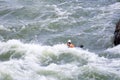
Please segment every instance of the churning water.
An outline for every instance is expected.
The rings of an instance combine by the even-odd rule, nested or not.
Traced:
[[[115,24],[120,18],[120,0],[0,0],[0,80],[120,80],[120,45],[113,47],[113,35],[115,28]],[[71,39],[74,44],[75,44],[76,48],[69,48],[65,45],[68,39]],[[79,48],[80,44],[84,45],[83,49]]]

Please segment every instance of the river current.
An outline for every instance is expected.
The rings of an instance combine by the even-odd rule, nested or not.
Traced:
[[[113,42],[114,32],[116,24],[120,18],[120,0],[0,0],[0,80],[120,80],[120,45],[114,47]],[[70,39],[75,44],[75,48],[68,48],[65,43]],[[83,49],[79,47],[80,45],[84,45]]]

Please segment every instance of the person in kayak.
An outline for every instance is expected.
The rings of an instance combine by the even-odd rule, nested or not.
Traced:
[[[75,47],[74,44],[71,43],[71,40],[68,40],[67,45],[69,48],[74,48]]]

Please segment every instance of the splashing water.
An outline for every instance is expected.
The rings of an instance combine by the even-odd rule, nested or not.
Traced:
[[[1,65],[0,72],[0,80],[120,80],[120,52],[119,50],[120,46],[113,47],[112,40],[116,22],[120,19],[120,4],[119,0],[54,0],[56,1],[50,0],[11,0],[0,0],[0,67]],[[65,45],[68,39],[72,40],[76,47],[74,48],[69,48]],[[84,45],[83,49],[77,46]]]

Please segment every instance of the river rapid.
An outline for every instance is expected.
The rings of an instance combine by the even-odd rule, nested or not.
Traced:
[[[117,22],[120,18],[120,0],[0,0],[0,80],[120,80],[120,45],[116,46],[113,45],[113,39],[115,27]],[[68,39],[71,39],[72,43],[74,43],[76,47],[74,48],[69,48],[65,45]],[[83,49],[79,47],[80,45],[84,45]]]

